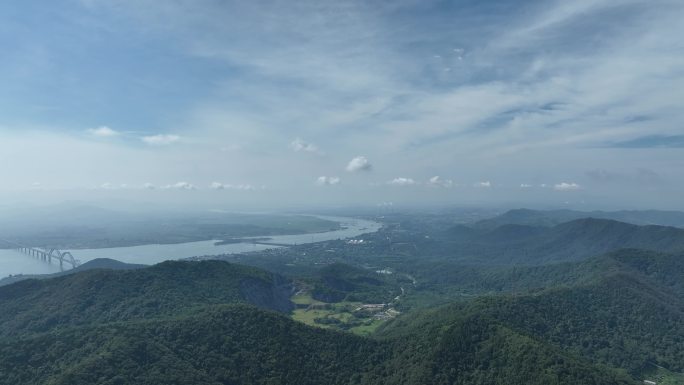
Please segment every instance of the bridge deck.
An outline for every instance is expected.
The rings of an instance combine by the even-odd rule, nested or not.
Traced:
[[[16,242],[3,239],[0,239],[0,241],[8,244],[14,247],[14,249],[28,256],[38,258],[47,263],[51,264],[53,259],[59,262],[60,269],[64,271],[64,264],[69,264],[73,268],[74,268],[80,265],[80,261],[74,258],[72,254],[68,251],[61,251],[55,248],[39,248],[26,246]]]

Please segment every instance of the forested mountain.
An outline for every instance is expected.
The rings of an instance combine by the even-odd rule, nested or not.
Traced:
[[[502,384],[636,384],[654,370],[684,371],[684,252],[663,252],[684,249],[684,230],[661,226],[638,226],[610,220],[584,218],[549,227],[509,224],[490,229],[456,226],[431,235],[401,229],[393,233],[395,249],[380,232],[359,246],[337,241],[282,250],[272,254],[248,255],[239,260],[305,264],[300,275],[283,276],[262,269],[223,261],[165,262],[151,267],[117,270],[96,267],[123,267],[104,260],[82,271],[50,278],[25,280],[0,288],[0,384],[322,384]],[[302,306],[313,306],[312,317],[322,317],[314,312],[349,307],[344,315],[330,313],[328,318],[349,321],[363,304],[383,303],[394,312],[378,320],[367,314],[378,330],[368,338],[300,324]],[[659,250],[621,249],[624,245]],[[309,300],[294,305],[304,294]]]
[[[550,343],[514,329],[496,319],[461,306],[454,306],[436,311],[428,311],[397,320],[386,327],[379,335],[383,341],[393,341],[396,356],[394,366],[409,369],[392,374],[393,383],[404,384],[527,384],[637,384],[630,377],[602,365],[596,365],[573,352],[566,352]],[[422,361],[417,358],[428,356]]]
[[[343,334],[305,326],[278,314],[246,306],[232,305],[219,305],[180,317],[173,317],[140,322],[112,323],[95,325],[0,342],[0,384],[160,384],[267,384],[271,383],[294,384],[343,384],[359,382],[365,374],[384,360],[385,350],[375,342],[348,334]]]
[[[639,250],[620,250],[622,251],[612,253],[607,256],[620,264],[623,268],[637,272],[642,276],[647,278],[660,286],[665,287],[670,290],[684,300],[684,253],[680,253],[670,254],[647,252]]]
[[[683,296],[684,258],[681,254],[667,255],[634,250],[624,250],[579,263],[494,271],[469,279],[473,284],[481,277],[490,287],[519,288],[519,293],[514,295],[480,297],[472,301],[449,305],[438,310],[427,310],[396,320],[385,326],[383,333],[392,336],[401,331],[405,333],[457,322],[470,316],[479,318],[558,348],[609,366],[626,369],[636,377],[648,369],[658,366],[677,372],[684,371],[684,304]],[[547,288],[524,294],[524,287],[531,288]]]
[[[636,276],[624,273],[619,273],[609,276],[591,285],[550,290],[536,295],[520,296],[512,298],[498,298],[489,303],[485,300],[475,311],[479,314],[488,314],[513,329],[551,343],[567,351],[573,351],[594,361],[625,369],[636,375],[654,364],[679,372],[684,371],[684,302],[676,295]]]
[[[28,279],[47,279],[89,270],[99,269],[122,270],[129,270],[147,267],[149,265],[124,263],[117,260],[106,258],[97,258],[84,263],[72,269],[50,274],[25,275],[21,274],[7,277],[0,279],[0,286],[6,285]]]
[[[427,326],[408,318],[397,321],[396,327],[389,325],[381,338],[363,338],[344,333],[313,328],[293,321],[283,314],[255,307],[251,304],[287,312],[288,302],[282,300],[281,292],[289,290],[288,282],[258,269],[220,262],[168,262],[146,269],[122,271],[94,270],[42,281],[28,280],[0,288],[0,331],[0,384],[273,384],[486,384],[636,384],[609,367],[597,366],[571,350],[565,351],[548,337],[500,321],[490,308],[478,303],[457,305],[466,310],[448,311],[422,317],[431,321]],[[336,275],[372,286],[361,272],[334,265],[323,275],[330,278]]]
[[[135,270],[93,270],[46,280],[27,280],[0,288],[0,337],[35,332],[42,332],[60,328],[111,322],[149,319],[192,312],[195,308],[213,304],[230,303],[248,303],[267,309],[288,312],[293,308],[289,298],[293,290],[290,282],[281,277],[255,268],[216,261],[207,261],[194,263],[169,261],[148,268]]]
[[[454,260],[470,261],[479,264],[521,264],[536,265],[559,262],[576,261],[623,248],[632,248],[665,252],[684,251],[684,229],[656,225],[640,226],[606,219],[582,218],[550,227],[537,227],[524,225],[508,224],[491,229],[477,229],[461,225],[452,227],[438,238],[442,254],[451,255]]]
[[[202,384],[422,384],[427,382],[437,384],[580,384],[587,385],[636,384],[613,371],[596,366],[505,328],[474,319],[467,319],[456,325],[449,325],[441,335],[419,334],[409,341],[403,338],[376,340],[304,326],[281,315],[251,307],[219,305],[185,317],[84,327],[0,342],[0,381],[4,384],[181,384],[185,383]]]
[[[679,227],[684,227],[684,212],[676,211],[646,210],[597,211],[590,211],[590,212],[571,210],[546,210],[514,209],[492,218],[481,220],[475,223],[473,227],[484,229],[492,229],[503,225],[510,224],[537,226],[552,226],[578,219],[586,218],[609,219],[639,225],[657,225]]]
[[[627,273],[639,273],[671,291],[684,297],[684,281],[681,277],[684,271],[684,254],[680,253],[671,254],[652,252],[635,249],[625,249],[591,258],[583,261],[536,266],[490,266],[464,265],[435,262],[435,266],[429,267],[425,264],[418,265],[417,272],[423,280],[418,287],[423,290],[432,290],[431,286],[453,287],[471,294],[519,293],[560,286],[574,286],[594,282],[604,276],[619,271]]]

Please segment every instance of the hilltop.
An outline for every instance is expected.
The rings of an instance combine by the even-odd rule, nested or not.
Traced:
[[[595,211],[553,210],[513,209],[494,217],[478,221],[473,224],[473,227],[484,229],[492,229],[507,224],[511,224],[548,227],[578,219],[587,218],[607,219],[639,225],[657,225],[677,227],[684,227],[684,212],[676,211],[646,210]]]
[[[489,315],[466,317],[438,326],[417,326],[405,336],[399,326],[394,337],[390,332],[380,338],[365,338],[303,325],[287,317],[288,306],[279,295],[288,284],[270,273],[253,268],[213,261],[209,262],[167,262],[149,268],[123,271],[93,270],[45,280],[28,280],[0,288],[0,306],[7,310],[0,317],[0,330],[4,338],[0,344],[2,384],[162,384],[175,383],[222,384],[228,383],[259,384],[274,382],[286,384],[420,384],[431,378],[447,384],[634,384],[632,380],[609,368],[598,366],[571,352],[565,352],[549,343],[506,326],[487,323]],[[338,265],[330,268],[323,276],[362,277],[361,273]]]
[[[684,251],[684,229],[656,225],[640,226],[608,219],[582,218],[563,223],[550,227],[532,226],[516,224],[506,224],[492,229],[484,228],[475,228],[459,225],[452,227],[439,237],[439,241],[443,243],[444,253],[450,255],[455,259],[486,264],[526,264],[537,265],[549,263],[575,261],[623,248],[632,248],[665,252]]]
[[[110,258],[98,258],[86,262],[80,265],[75,268],[56,273],[48,274],[38,274],[32,275],[28,274],[14,275],[0,279],[0,286],[6,285],[28,279],[47,279],[89,270],[100,269],[122,270],[137,269],[147,267],[149,265],[124,263]]]
[[[282,277],[255,268],[216,261],[190,262],[168,261],[148,268],[129,270],[90,270],[46,280],[26,280],[0,288],[0,306],[4,311],[0,313],[0,336],[9,336],[26,333],[43,332],[55,329],[113,322],[140,320],[190,313],[196,308],[212,304],[241,303],[251,304],[262,308],[284,312],[290,311],[293,307],[289,299],[293,289],[289,281]]]

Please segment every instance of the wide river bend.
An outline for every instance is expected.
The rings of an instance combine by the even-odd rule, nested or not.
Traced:
[[[214,245],[218,241],[210,240],[175,244],[153,244],[124,247],[89,249],[77,249],[69,250],[75,257],[83,263],[98,258],[109,258],[128,263],[147,264],[153,264],[168,260],[174,260],[198,256],[214,255],[251,252],[273,248],[278,246],[249,243],[236,243],[221,245]],[[291,245],[357,237],[362,234],[375,232],[380,229],[381,223],[362,219],[344,217],[316,216],[320,218],[339,222],[343,228],[338,230],[309,234],[269,236],[257,236],[252,238],[269,238],[268,243]],[[9,275],[24,274],[47,274],[59,271],[59,265],[49,264],[12,250],[0,249],[0,279]]]

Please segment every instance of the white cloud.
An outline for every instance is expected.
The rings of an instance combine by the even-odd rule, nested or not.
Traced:
[[[86,130],[89,134],[96,137],[105,138],[118,136],[120,133],[106,126],[101,126],[99,127]]]
[[[149,190],[154,190],[156,188],[154,184],[150,183],[145,183],[144,185],[143,183],[143,188]]]
[[[110,190],[115,188],[113,184],[108,182],[101,184],[100,187],[102,189]]]
[[[434,176],[429,179],[428,184],[428,185],[433,186],[449,188],[453,186],[453,181],[449,179],[443,179],[439,176]]]
[[[350,172],[369,171],[373,168],[371,164],[365,156],[357,156],[350,161],[346,167],[346,171]]]
[[[476,184],[475,182],[474,187],[479,188],[491,188],[492,186],[491,182],[489,181],[482,181],[477,183]]]
[[[298,152],[305,152],[321,154],[321,152],[316,144],[310,143],[305,141],[300,138],[296,138],[295,140],[290,143],[290,147],[293,151]]]
[[[559,191],[571,191],[580,190],[581,188],[580,184],[574,183],[563,182],[556,184],[553,186],[554,190]]]
[[[195,190],[197,189],[193,184],[185,182],[179,182],[174,184],[163,186],[162,189],[166,189],[185,190]]]
[[[520,188],[525,189],[527,189],[533,187],[531,184],[522,183],[521,185],[520,183]]]
[[[180,140],[180,136],[176,135],[158,134],[159,135],[145,136],[140,139],[146,143],[150,145],[161,146],[165,145],[169,145],[177,142]]]
[[[318,177],[315,183],[320,186],[329,185],[336,185],[340,183],[342,180],[338,177],[333,177],[322,176]]]
[[[346,173],[344,159],[363,153],[371,158],[381,184],[398,175],[422,176],[420,181],[427,185],[427,175],[451,176],[454,164],[466,165],[457,178],[470,181],[468,187],[485,176],[498,182],[488,191],[505,199],[537,189],[541,181],[551,181],[543,191],[552,190],[559,175],[579,175],[595,163],[624,174],[637,167],[655,168],[677,193],[682,190],[681,156],[671,151],[622,150],[609,152],[592,144],[618,141],[625,135],[667,134],[677,130],[684,114],[676,101],[682,99],[682,45],[676,38],[682,30],[682,2],[670,1],[651,8],[632,1],[583,0],[579,3],[616,4],[596,12],[596,7],[564,2],[537,3],[511,11],[504,21],[497,12],[479,17],[460,12],[436,16],[451,21],[425,33],[424,22],[435,21],[434,15],[420,16],[407,27],[403,20],[387,17],[385,5],[359,1],[324,4],[276,2],[254,6],[247,2],[212,2],[187,13],[187,0],[170,0],[162,6],[153,0],[90,1],[107,12],[126,12],[111,21],[128,18],[165,39],[178,42],[179,49],[231,68],[245,68],[239,74],[214,81],[191,98],[168,116],[152,109],[148,112],[158,121],[180,122],[153,133],[134,135],[111,122],[102,120],[121,130],[120,137],[100,141],[82,130],[72,136],[81,141],[47,162],[35,162],[36,155],[19,155],[21,186],[39,180],[51,187],[90,185],[95,174],[140,185],[151,175],[157,183],[193,177],[205,186],[218,175],[233,181],[252,180],[259,186],[266,180],[274,186],[296,189],[313,183],[317,175]],[[141,136],[172,132],[181,136],[180,144],[193,139],[193,146],[171,146],[163,151],[142,151],[121,137],[142,143]],[[321,147],[341,169],[329,172],[331,164],[304,164],[296,155],[309,155]],[[13,150],[4,133],[0,139],[0,155]],[[39,136],[45,158],[55,146]],[[427,47],[437,58],[426,60],[426,52],[405,47]],[[611,36],[584,45],[586,35]],[[239,143],[245,150],[233,155],[231,147],[218,147]],[[534,188],[518,187],[520,179],[534,184]],[[267,30],[252,20],[270,20]],[[644,199],[635,191],[612,190]],[[468,47],[444,37],[459,36]],[[515,190],[497,189],[500,180]],[[343,187],[354,188],[348,173]],[[303,183],[295,176],[306,166]],[[276,156],[284,150],[294,156]],[[377,201],[390,198],[371,196]],[[234,36],[229,47],[224,42]]]
[[[411,178],[399,177],[388,182],[388,184],[396,186],[408,186],[417,184],[417,182]]]
[[[235,190],[248,191],[255,190],[255,187],[250,184],[239,184],[235,185],[231,184],[226,184],[218,182],[212,182],[209,187],[212,189],[217,190]]]

